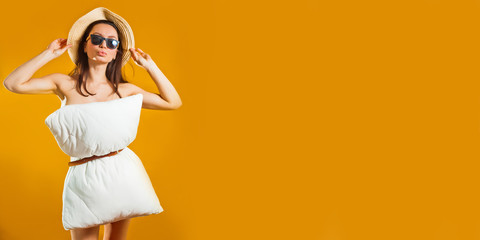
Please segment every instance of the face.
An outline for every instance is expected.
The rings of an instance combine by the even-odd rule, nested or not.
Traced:
[[[87,37],[88,41],[85,43],[84,52],[87,53],[89,59],[96,62],[103,63],[108,63],[116,58],[117,50],[119,48],[113,49],[108,48],[105,40],[99,45],[94,45],[91,41],[91,37]],[[90,36],[90,34],[94,34],[99,35],[105,38],[112,38],[118,40],[118,36],[116,31],[114,27],[110,25],[101,23],[102,24],[97,24],[93,27],[88,36]]]

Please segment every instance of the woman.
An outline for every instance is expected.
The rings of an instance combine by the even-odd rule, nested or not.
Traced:
[[[128,24],[124,19],[107,9],[100,7],[91,11],[77,20],[70,31],[68,39],[57,38],[41,53],[14,70],[4,81],[4,86],[13,93],[28,94],[56,94],[62,101],[62,108],[51,114],[46,121],[60,146],[65,153],[80,151],[79,139],[59,139],[67,131],[72,136],[73,126],[84,124],[83,129],[77,130],[83,134],[75,136],[79,138],[89,134],[93,137],[82,148],[83,152],[76,157],[72,155],[64,190],[64,209],[62,213],[64,228],[71,231],[72,239],[98,239],[99,226],[105,224],[104,239],[126,239],[127,231],[130,218],[158,213],[163,211],[138,158],[127,146],[135,138],[138,117],[124,126],[132,129],[128,135],[111,138],[116,139],[126,138],[121,149],[115,149],[107,154],[98,155],[83,150],[104,136],[92,130],[94,122],[87,122],[93,109],[105,116],[94,116],[106,121],[104,128],[112,125],[108,121],[113,113],[112,121],[123,121],[117,117],[124,115],[118,110],[140,112],[134,107],[128,110],[128,106],[135,106],[135,101],[140,101],[139,108],[166,110],[178,109],[182,104],[179,96],[174,87],[163,74],[149,55],[138,48],[134,48],[133,34]],[[118,166],[97,170],[109,164],[122,164],[121,160],[138,168],[117,174],[124,175],[139,170],[121,186],[109,185],[101,187],[110,190],[120,186],[125,192],[106,192],[116,196],[127,196],[128,191],[136,191],[137,186],[124,189],[131,182],[143,185],[139,188],[146,191],[134,193],[141,201],[123,197],[106,201],[109,197],[95,198],[94,194],[98,194],[100,187],[94,186],[86,192],[79,192],[90,185],[73,186],[76,184],[116,184],[122,179],[117,179],[110,182],[95,182],[97,178],[108,178],[103,175],[77,181],[76,172],[85,172],[89,171],[110,173]],[[121,70],[131,56],[135,63],[147,71],[157,86],[160,94],[148,92],[123,79]],[[50,61],[62,55],[68,48],[70,57],[77,67],[68,75],[56,73],[37,78],[31,78],[36,71]],[[127,207],[129,215],[119,211]],[[110,145],[107,139],[98,144]],[[69,119],[73,122],[62,122],[62,119]],[[79,206],[80,203],[86,205],[82,210]],[[125,113],[125,119],[133,115]],[[125,205],[111,206],[119,202]],[[95,210],[100,204],[107,204],[102,207]],[[67,114],[77,114],[74,118]],[[82,121],[74,121],[83,117]],[[64,144],[72,144],[67,148]],[[69,202],[71,198],[79,198]],[[65,124],[60,126],[54,124]]]

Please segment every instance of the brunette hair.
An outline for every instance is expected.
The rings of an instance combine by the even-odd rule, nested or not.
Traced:
[[[77,58],[75,61],[76,66],[68,75],[72,77],[75,76],[77,80],[76,87],[77,92],[83,96],[87,97],[90,95],[96,95],[89,92],[86,87],[86,79],[89,73],[88,70],[88,56],[84,51],[84,47],[88,36],[93,27],[97,24],[103,23],[108,24],[114,27],[117,32],[118,40],[121,42],[117,49],[117,54],[114,60],[108,63],[106,70],[106,76],[108,80],[113,84],[115,91],[120,98],[122,98],[118,91],[118,87],[119,83],[126,83],[129,81],[126,81],[122,74],[122,56],[125,49],[123,49],[121,44],[123,40],[117,27],[113,22],[106,20],[98,20],[93,22],[87,27],[80,40],[79,45],[77,51]],[[82,86],[89,95],[84,95],[81,90]]]

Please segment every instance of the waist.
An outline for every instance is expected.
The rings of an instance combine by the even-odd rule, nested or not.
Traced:
[[[98,156],[96,156],[96,155],[84,158],[74,161],[68,162],[69,167],[70,166],[73,166],[83,164],[90,161],[100,158],[116,155],[117,154],[123,150],[125,149],[119,149],[121,150],[114,151],[104,155]]]

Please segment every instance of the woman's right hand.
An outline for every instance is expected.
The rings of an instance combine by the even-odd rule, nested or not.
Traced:
[[[63,54],[66,50],[72,46],[72,44],[66,44],[67,40],[68,39],[59,38],[57,39],[55,39],[52,43],[51,42],[47,48],[47,51],[51,54],[53,58],[56,58]]]

